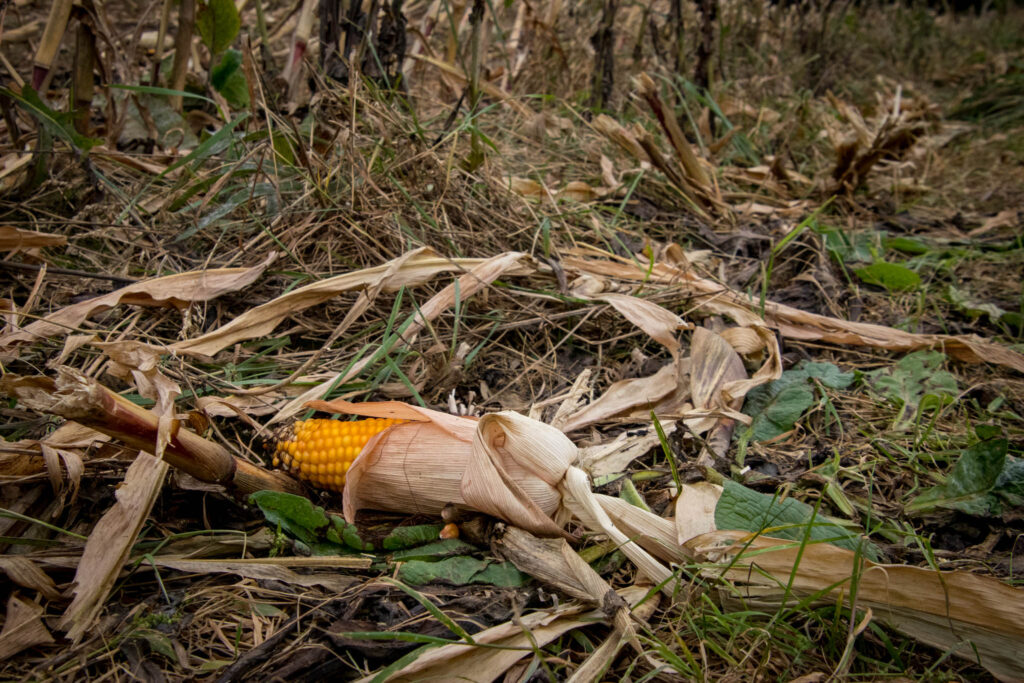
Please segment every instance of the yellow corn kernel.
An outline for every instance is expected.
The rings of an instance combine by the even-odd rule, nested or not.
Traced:
[[[372,418],[355,421],[347,421],[327,419],[311,419],[294,423],[288,432],[277,441],[274,448],[273,466],[280,466],[316,487],[340,492],[344,485],[346,472],[368,441],[376,434],[405,420]]]

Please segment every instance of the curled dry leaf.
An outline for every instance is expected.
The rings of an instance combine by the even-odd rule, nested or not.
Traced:
[[[378,266],[342,274],[295,289],[266,303],[251,309],[219,328],[197,338],[176,343],[171,348],[176,351],[210,356],[235,343],[268,334],[290,314],[324,302],[342,293],[377,285],[382,277],[387,277],[383,291],[397,291],[404,286],[414,286],[427,282],[440,273],[469,270],[485,263],[517,262],[523,255],[511,251],[490,259],[451,259],[440,256],[428,248],[422,248],[405,254],[391,262]]]
[[[161,458],[170,440],[173,421],[174,402],[181,393],[180,387],[161,372],[158,367],[162,349],[140,342],[128,340],[113,342],[93,342],[92,345],[98,348],[110,358],[109,373],[121,379],[133,381],[141,396],[156,401],[152,411],[160,419],[154,455]]]
[[[579,602],[570,602],[545,610],[535,611],[508,622],[484,630],[473,635],[474,644],[456,643],[428,650],[408,664],[384,679],[390,683],[437,680],[491,681],[501,677],[519,660],[533,652],[535,648],[542,648],[565,633],[607,619],[602,609],[589,609]],[[635,605],[647,596],[648,589],[641,586],[632,586],[618,591],[627,604]],[[368,683],[379,680],[379,674],[360,679],[359,683]],[[476,644],[483,644],[491,647],[480,647]]]
[[[38,320],[17,331],[0,336],[0,350],[9,350],[12,346],[54,336],[65,335],[73,331],[90,316],[122,304],[145,306],[163,306],[183,308],[190,303],[210,300],[229,292],[245,288],[259,278],[276,257],[276,253],[272,253],[264,262],[251,268],[226,268],[182,273],[138,282],[104,295],[65,307]]]
[[[61,599],[61,593],[57,588],[52,578],[43,571],[37,564],[27,557],[16,555],[5,555],[0,557],[0,568],[8,577],[11,581],[27,589],[38,591],[48,600],[57,600]]]
[[[628,262],[594,259],[581,252],[581,256],[567,255],[561,261],[566,271],[637,282],[653,282],[678,286],[682,294],[696,298],[699,308],[728,316],[741,325],[756,329],[765,325],[792,339],[824,341],[841,345],[866,346],[901,352],[938,348],[962,361],[972,363],[994,363],[1024,373],[1024,355],[1007,347],[973,335],[917,334],[875,324],[847,321],[827,316],[810,313],[785,305],[766,301],[763,320],[755,311],[761,309],[758,301],[744,294],[699,276],[690,269],[665,261],[657,263],[650,271]],[[764,371],[769,377],[775,370]],[[759,379],[760,370],[752,379]]]
[[[641,378],[621,380],[611,385],[603,394],[568,417],[561,426],[565,432],[573,432],[609,418],[628,413],[639,407],[649,410],[655,409],[660,401],[673,394],[678,385],[678,369],[676,363],[667,363],[652,376]]]
[[[705,328],[696,328],[693,334],[691,352],[690,395],[694,408],[718,410],[726,408],[737,410],[742,406],[742,397],[734,398],[723,395],[723,387],[746,379],[747,374],[739,355],[721,336]],[[687,425],[694,433],[701,434],[712,430],[718,425],[723,425],[725,441],[721,449],[727,448],[733,422],[729,419],[706,418],[701,420],[688,420]],[[725,452],[720,452],[716,454],[723,457]]]
[[[675,506],[675,522],[678,543],[681,545],[695,537],[716,530],[715,517],[715,510],[724,487],[708,482],[698,482],[693,484],[682,484]]]

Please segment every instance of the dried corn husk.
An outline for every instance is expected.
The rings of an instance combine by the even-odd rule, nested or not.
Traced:
[[[508,410],[478,419],[458,417],[397,402],[353,404],[343,400],[310,402],[309,407],[324,411],[375,417],[401,418],[410,422],[393,426],[371,439],[348,471],[343,504],[345,518],[352,522],[358,509],[369,508],[403,512],[437,514],[448,504],[484,512],[542,536],[564,536],[563,526],[571,512],[591,529],[608,534],[645,574],[671,592],[675,590],[674,574],[616,527],[592,491],[587,473],[575,466],[579,457],[578,448],[558,429]]]

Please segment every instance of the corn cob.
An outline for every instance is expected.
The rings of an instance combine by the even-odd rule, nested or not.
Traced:
[[[276,441],[273,459],[273,466],[282,466],[294,475],[316,487],[339,492],[343,489],[347,471],[368,441],[376,434],[405,420],[376,418],[354,421],[347,421],[328,419],[313,419],[295,422],[287,433]]]

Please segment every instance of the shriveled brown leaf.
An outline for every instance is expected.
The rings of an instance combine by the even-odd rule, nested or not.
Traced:
[[[0,336],[0,350],[7,350],[14,345],[71,333],[90,316],[118,305],[163,306],[182,308],[193,302],[207,301],[227,293],[245,288],[259,278],[277,256],[273,252],[262,264],[249,268],[226,268],[182,273],[138,282],[104,295],[62,308],[26,326],[20,330]]]
[[[427,282],[440,273],[468,270],[485,262],[481,259],[450,259],[438,255],[430,249],[424,248],[399,256],[399,268],[393,268],[393,262],[331,277],[291,291],[257,307],[252,308],[221,327],[197,338],[176,343],[170,347],[179,352],[212,355],[232,344],[268,334],[290,314],[324,302],[342,293],[376,285],[381,278],[387,278],[383,291],[397,291],[404,286],[414,286]],[[515,261],[523,256],[504,254],[505,258]],[[487,259],[493,263],[497,259]]]
[[[0,632],[0,661],[4,661],[26,648],[43,644],[52,644],[54,640],[41,619],[44,610],[41,606],[12,594],[8,599],[6,616],[3,628]]]
[[[782,304],[766,301],[764,320],[754,312],[760,308],[759,301],[714,281],[701,278],[691,271],[667,262],[656,263],[651,272],[630,263],[568,255],[561,260],[565,269],[602,277],[617,278],[628,281],[673,284],[696,299],[699,306],[705,310],[729,316],[741,325],[755,328],[762,323],[778,330],[783,336],[793,339],[824,341],[841,345],[866,346],[901,352],[932,348],[941,350],[964,362],[998,364],[1024,373],[1024,355],[999,344],[974,335],[915,334],[880,325],[848,321],[804,311]]]
[[[77,643],[91,627],[102,609],[105,601],[161,489],[169,465],[161,460],[141,452],[126,471],[124,483],[115,493],[117,501],[103,516],[91,532],[75,575],[74,599],[60,619],[59,628],[67,631],[67,637]]]
[[[48,600],[58,600],[62,596],[52,578],[43,571],[37,564],[27,557],[16,555],[5,555],[0,557],[0,568],[8,577],[11,581],[25,588],[38,591]]]

